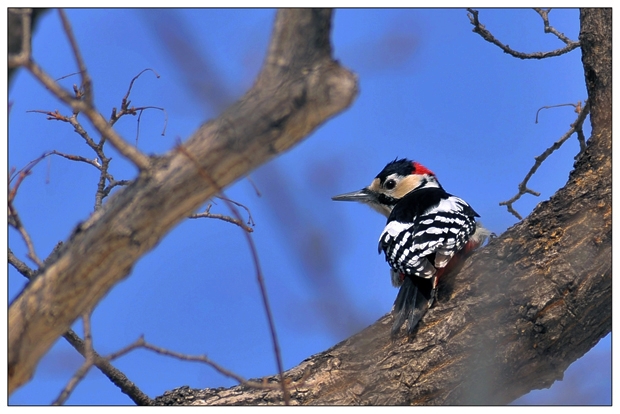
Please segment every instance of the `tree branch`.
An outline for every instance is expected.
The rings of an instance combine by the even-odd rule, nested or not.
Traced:
[[[188,162],[184,154],[174,151],[154,159],[148,173],[143,172],[129,185],[115,193],[103,207],[74,229],[72,235],[38,277],[14,300],[9,309],[9,394],[28,380],[41,357],[61,334],[68,330],[72,322],[87,309],[91,308],[118,282],[128,275],[137,260],[156,245],[175,225],[224,187],[297,143],[322,123],[350,105],[357,92],[356,77],[331,58],[330,36],[331,10],[286,9],[278,12],[268,56],[256,83],[245,95],[218,118],[203,125],[183,146],[199,163],[199,168]],[[217,186],[211,185],[200,178],[200,169],[207,171]],[[110,131],[109,124],[99,115],[93,119],[100,119]],[[74,99],[67,99],[69,105],[78,105]]]
[[[63,29],[69,41],[82,80],[81,85],[81,89],[83,89],[83,96],[88,106],[92,107],[94,104],[94,100],[92,86],[92,79],[91,79],[76,40],[70,23],[63,9],[57,9],[62,23]]]
[[[570,128],[564,135],[548,148],[540,155],[535,157],[535,162],[522,182],[518,186],[518,193],[508,200],[500,202],[499,205],[503,205],[507,206],[508,211],[517,217],[517,219],[522,220],[522,216],[514,209],[513,205],[521,196],[529,193],[535,196],[539,196],[541,194],[527,187],[528,182],[542,164],[551,154],[562,146],[573,134],[581,132],[583,135],[582,126],[589,112],[589,104],[586,102],[585,106],[579,113],[576,120],[570,126]],[[580,155],[583,151],[583,146],[580,151]]]
[[[545,52],[526,53],[517,51],[504,44],[494,37],[480,22],[478,16],[479,12],[471,8],[467,8],[469,20],[474,27],[472,31],[480,35],[485,40],[497,46],[506,53],[514,57],[522,59],[543,59],[562,55],[571,51],[579,47],[581,43],[572,41],[549,25],[548,18],[548,14],[549,10],[545,11],[541,9],[535,9],[538,14],[542,16],[545,27],[545,33],[553,33],[567,45],[565,47],[551,51]]]
[[[57,97],[66,104],[70,106],[75,113],[83,113],[99,133],[103,136],[126,158],[133,163],[142,171],[148,170],[150,166],[150,159],[136,148],[127,143],[95,109],[82,100],[74,98],[71,94],[58,85],[38,64],[32,60],[28,60],[24,66],[47,88]]]
[[[236,225],[240,227],[247,232],[251,233],[255,229],[245,224],[242,220],[221,214],[213,213],[210,212],[211,205],[209,205],[204,212],[192,214],[187,217],[191,219],[206,218],[212,218],[217,219],[231,223]]]
[[[305,379],[304,383],[291,390],[291,405],[395,405],[416,404],[435,405],[506,404],[533,389],[546,388],[562,376],[565,369],[611,331],[611,241],[612,237],[611,162],[611,9],[583,9],[581,13],[581,40],[592,128],[592,135],[582,156],[578,159],[566,185],[547,201],[539,204],[531,215],[469,258],[459,273],[450,275],[440,284],[438,300],[423,319],[413,338],[390,339],[391,316],[387,315],[363,331],[325,351],[311,357],[285,373],[285,380]],[[276,390],[257,390],[236,386],[228,389],[175,389],[156,399],[157,404],[234,405],[280,404],[282,395]],[[266,381],[275,382],[279,379],[272,375]]]

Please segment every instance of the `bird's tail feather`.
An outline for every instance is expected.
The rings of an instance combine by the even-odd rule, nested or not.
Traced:
[[[391,331],[392,335],[396,335],[405,321],[407,321],[407,334],[411,335],[421,319],[432,304],[434,297],[434,278],[427,279],[423,278],[406,276],[396,298],[392,312],[394,317],[393,327]]]

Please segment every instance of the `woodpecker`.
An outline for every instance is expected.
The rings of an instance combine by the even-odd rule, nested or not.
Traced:
[[[360,190],[331,197],[336,201],[356,201],[366,204],[387,218],[387,223],[380,236],[378,245],[379,255],[382,251],[389,266],[393,286],[400,288],[392,310],[394,320],[391,333],[395,336],[407,320],[407,334],[411,335],[420,320],[433,303],[439,278],[457,267],[469,253],[484,243],[491,233],[474,219],[479,216],[466,201],[445,191],[432,171],[417,162],[406,159],[396,159],[386,165],[368,186]]]

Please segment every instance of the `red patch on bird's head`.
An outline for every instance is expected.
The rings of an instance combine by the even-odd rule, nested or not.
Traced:
[[[413,174],[419,174],[421,175],[426,174],[430,175],[435,176],[435,174],[427,168],[422,165],[419,163],[414,161],[413,163],[412,161],[414,172],[413,170]]]

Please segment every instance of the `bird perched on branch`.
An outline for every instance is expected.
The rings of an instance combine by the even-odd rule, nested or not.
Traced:
[[[387,218],[387,223],[379,238],[378,253],[383,252],[389,265],[393,285],[400,288],[392,311],[394,318],[391,335],[396,335],[407,320],[407,333],[411,335],[420,320],[433,303],[439,278],[459,265],[468,254],[483,244],[491,233],[474,219],[479,216],[467,202],[446,192],[439,183],[434,173],[419,163],[405,159],[398,159],[387,164],[368,186],[358,191],[342,194],[331,198],[337,201],[355,201],[367,204]]]

